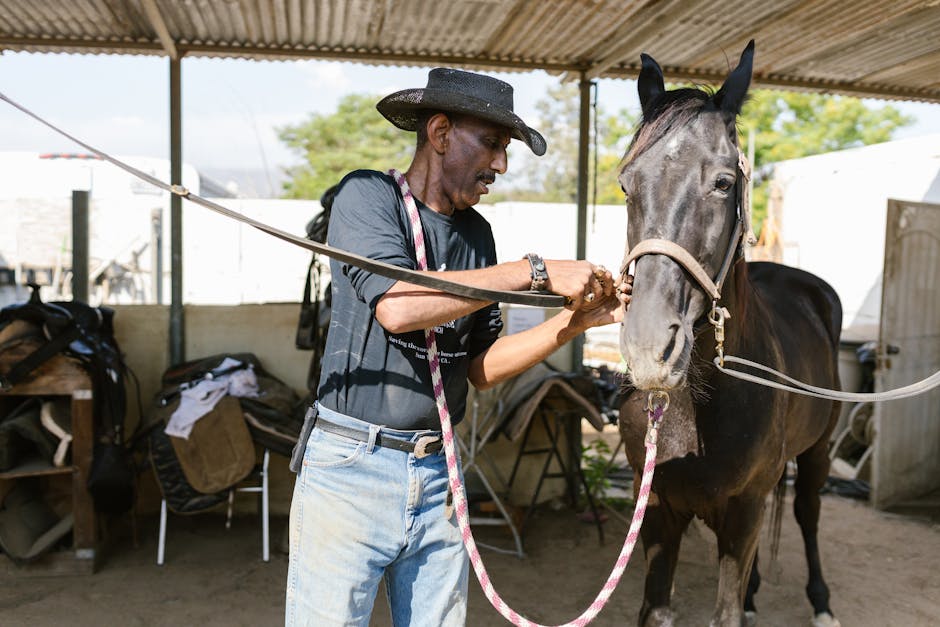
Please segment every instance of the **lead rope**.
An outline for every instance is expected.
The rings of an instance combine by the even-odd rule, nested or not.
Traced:
[[[440,418],[450,489],[453,496],[458,524],[467,553],[485,595],[493,607],[507,620],[518,627],[544,627],[525,618],[506,604],[493,587],[471,532],[465,491],[458,472],[458,463],[451,420],[443,385],[434,329],[426,329],[425,335],[434,395]],[[648,427],[645,442],[646,454],[643,472],[632,521],[622,549],[606,582],[590,606],[577,618],[558,627],[582,627],[590,623],[604,607],[617,586],[629,560],[639,535],[649,497],[656,459],[658,430],[664,413],[668,407],[669,399],[665,391],[650,392],[648,400]],[[406,180],[400,171],[393,169],[388,171],[398,184],[408,212],[412,228],[417,262],[420,270],[428,270],[423,232],[417,207]]]
[[[724,354],[725,320],[731,317],[726,307],[719,307],[716,299],[707,319],[714,327],[716,346],[716,356],[713,361],[717,369],[723,373],[741,380],[789,392],[836,401],[855,402],[875,402],[901,399],[917,395],[940,386],[940,370],[922,380],[900,388],[879,392],[867,393],[845,392],[814,386],[793,378],[765,365],[739,357]],[[746,366],[774,376],[789,383],[788,385],[756,375],[726,367],[726,362]]]

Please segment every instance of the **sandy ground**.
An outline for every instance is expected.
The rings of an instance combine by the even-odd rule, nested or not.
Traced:
[[[155,566],[156,519],[141,520],[141,543],[134,548],[125,525],[112,527],[111,547],[98,573],[88,577],[5,577],[0,586],[0,626],[68,625],[78,627],[157,625],[190,626],[281,625],[286,556],[274,549],[270,563],[260,561],[260,525],[256,516],[237,517],[231,530],[225,531],[223,517],[211,513],[190,517],[173,516],[170,520],[166,566]],[[940,524],[871,510],[866,504],[834,496],[824,496],[821,537],[826,575],[831,589],[833,610],[844,626],[940,625]],[[621,547],[626,528],[613,517],[605,525],[607,541],[601,546],[594,526],[579,521],[574,511],[541,507],[530,520],[525,533],[526,559],[484,551],[484,560],[498,591],[510,605],[533,620],[556,625],[574,618],[588,606],[605,580]],[[757,599],[761,625],[784,626],[808,624],[810,607],[803,594],[806,574],[797,525],[788,514],[783,525],[780,562],[774,573],[764,566],[765,579]],[[710,616],[717,584],[714,542],[706,528],[692,527],[684,540],[674,598],[679,625],[704,625]],[[610,603],[593,624],[603,626],[635,624],[642,588],[642,561],[639,547]],[[485,599],[476,580],[472,578],[468,626],[506,625]],[[506,528],[480,527],[475,531],[479,540],[509,544]],[[384,600],[379,596],[372,627],[390,626]],[[273,520],[272,540],[276,548],[286,520]]]

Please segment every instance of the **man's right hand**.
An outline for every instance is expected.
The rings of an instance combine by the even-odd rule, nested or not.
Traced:
[[[607,297],[615,294],[620,285],[620,277],[614,277],[611,272],[603,266],[594,264],[585,260],[545,260],[548,275],[547,290],[566,297],[566,308],[573,310],[594,307]]]

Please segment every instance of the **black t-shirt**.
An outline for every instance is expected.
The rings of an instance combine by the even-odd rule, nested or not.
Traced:
[[[322,367],[318,397],[323,406],[365,421],[398,429],[439,429],[440,423],[432,388],[424,331],[390,334],[374,319],[375,308],[382,295],[397,281],[331,259],[332,287],[332,315]],[[343,178],[334,200],[328,232],[329,245],[407,269],[417,269],[412,232],[406,207],[394,178],[375,171],[357,170]],[[473,208],[455,211],[452,216],[442,216],[416,199],[424,233],[428,268],[436,270],[460,270],[486,267],[497,264],[494,239],[489,223]],[[444,388],[453,423],[459,422],[464,417],[468,385],[467,374],[470,360],[491,346],[503,328],[499,308],[495,303],[472,314],[435,328]]]

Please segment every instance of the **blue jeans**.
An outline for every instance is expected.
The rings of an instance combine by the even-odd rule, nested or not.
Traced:
[[[468,575],[468,561],[454,514],[445,519],[448,484],[444,451],[419,459],[413,454],[347,438],[314,428],[310,435],[296,481],[290,513],[290,549],[285,618],[286,626],[313,625],[319,627],[368,626],[380,579],[384,576],[393,624],[397,627],[459,627],[465,624]],[[433,432],[398,431],[384,428],[320,407],[319,418],[362,431],[414,441]]]

